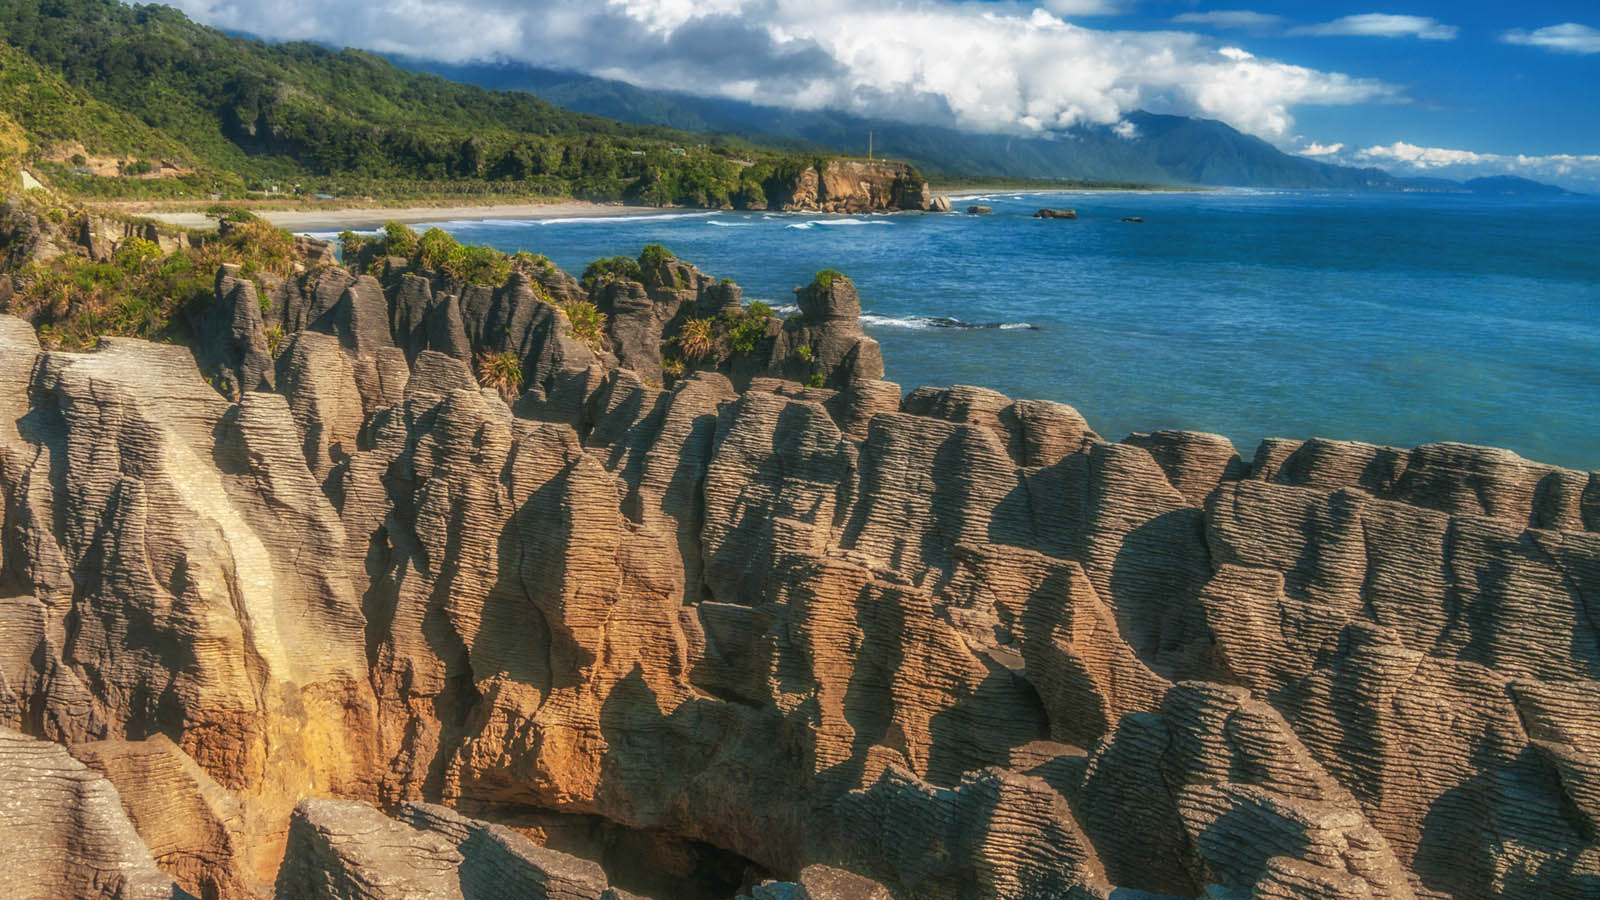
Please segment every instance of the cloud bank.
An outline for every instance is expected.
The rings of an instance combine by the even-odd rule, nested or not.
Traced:
[[[1117,0],[1046,0],[1047,9],[1012,3],[876,0],[553,0],[533,4],[507,0],[349,0],[332,16],[322,2],[287,0],[268,5],[245,0],[174,0],[186,13],[208,24],[283,39],[312,39],[451,62],[505,59],[637,83],[799,109],[828,109],[977,130],[1029,134],[1052,133],[1083,124],[1114,125],[1135,108],[1206,116],[1281,144],[1292,136],[1294,107],[1307,104],[1351,104],[1395,98],[1398,90],[1381,82],[1237,53],[1221,53],[1211,39],[1182,31],[1139,32],[1085,28],[1061,17],[1113,11]]]
[[[1293,35],[1318,36],[1358,36],[1391,38],[1414,37],[1425,40],[1455,40],[1459,29],[1455,26],[1443,24],[1432,18],[1416,16],[1369,13],[1347,16],[1325,23],[1295,27],[1288,32]]]
[[[1592,192],[1600,188],[1600,154],[1568,154],[1536,155],[1487,153],[1461,149],[1422,146],[1403,142],[1350,149],[1343,144],[1324,145],[1313,143],[1297,152],[1323,161],[1356,166],[1378,166],[1400,176],[1436,176],[1463,180],[1483,176],[1512,175],[1559,184],[1575,190]]]
[[[1576,23],[1566,23],[1545,27],[1529,32],[1519,29],[1505,32],[1500,39],[1507,43],[1537,47],[1563,53],[1584,54],[1600,53],[1600,29]]]
[[[1176,24],[1185,25],[1200,25],[1223,29],[1234,29],[1256,31],[1264,31],[1273,29],[1289,21],[1282,16],[1246,10],[1214,10],[1203,12],[1186,12],[1173,17],[1171,21]]]

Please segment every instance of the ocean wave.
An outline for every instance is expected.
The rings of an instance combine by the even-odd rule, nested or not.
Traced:
[[[995,322],[977,323],[967,322],[953,317],[931,316],[886,316],[864,313],[860,317],[861,324],[871,326],[921,330],[942,328],[959,329],[1030,330],[1042,330],[1036,325],[1026,322]]]
[[[808,229],[818,226],[858,226],[881,225],[887,226],[895,224],[885,219],[862,219],[851,217],[833,219],[816,219],[808,221],[789,224],[785,227],[797,229]]]
[[[696,212],[673,212],[657,214],[643,214],[555,218],[531,220],[524,224],[543,225],[611,223],[630,222],[650,222],[694,218],[703,218],[719,215],[719,210]],[[471,224],[513,224],[516,220],[484,220]]]
[[[757,223],[747,221],[737,222],[712,219],[706,222],[706,225],[722,227],[751,227]]]

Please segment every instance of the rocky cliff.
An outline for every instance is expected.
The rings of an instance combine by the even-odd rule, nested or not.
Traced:
[[[0,834],[39,850],[25,896],[395,897],[860,897],[1593,898],[1600,890],[1600,632],[1600,475],[1540,465],[1499,450],[1441,443],[1407,450],[1328,440],[1267,440],[1246,460],[1224,438],[1181,431],[1103,439],[1070,407],[964,387],[902,391],[886,381],[849,280],[827,272],[799,293],[803,318],[752,324],[735,290],[669,258],[639,277],[585,285],[550,266],[478,287],[395,261],[358,277],[319,256],[294,278],[259,282],[224,269],[197,350],[112,338],[85,355],[44,350],[22,320],[0,317],[0,702]],[[684,322],[721,317],[741,345],[694,356]],[[484,359],[515,361],[518,379],[486,388]],[[579,302],[606,311],[599,334],[582,331]]]
[[[898,210],[949,211],[948,202],[933,195],[927,182],[908,164],[892,161],[837,158],[818,161],[803,168],[791,178],[777,180],[767,186],[768,204],[784,211],[815,211],[839,213],[856,213]]]

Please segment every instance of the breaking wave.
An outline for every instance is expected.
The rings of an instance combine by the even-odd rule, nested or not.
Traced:
[[[808,221],[792,223],[785,227],[804,230],[820,226],[834,227],[841,226],[858,226],[881,225],[886,226],[894,224],[886,219],[863,219],[851,217],[841,218],[815,219]]]
[[[1026,322],[1000,322],[972,323],[952,317],[932,316],[884,316],[865,313],[860,316],[861,323],[868,326],[913,329],[936,329],[940,328],[959,329],[1032,330],[1041,330],[1039,326]]]

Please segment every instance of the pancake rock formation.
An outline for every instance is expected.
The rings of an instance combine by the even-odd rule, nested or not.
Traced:
[[[1163,431],[1105,440],[1073,408],[961,386],[900,393],[861,326],[855,285],[833,272],[799,290],[800,317],[763,319],[728,285],[661,254],[627,277],[582,283],[550,265],[483,287],[389,259],[348,272],[310,245],[304,274],[273,282],[223,270],[195,349],[110,338],[89,354],[44,351],[27,322],[0,316],[0,833],[28,851],[23,896],[289,898],[533,897],[1260,898],[1595,898],[1600,885],[1600,475],[1540,465],[1500,450],[1443,443],[1408,450],[1329,440],[1266,440],[1248,460],[1217,435]],[[510,358],[519,374],[488,386],[484,358]]]

